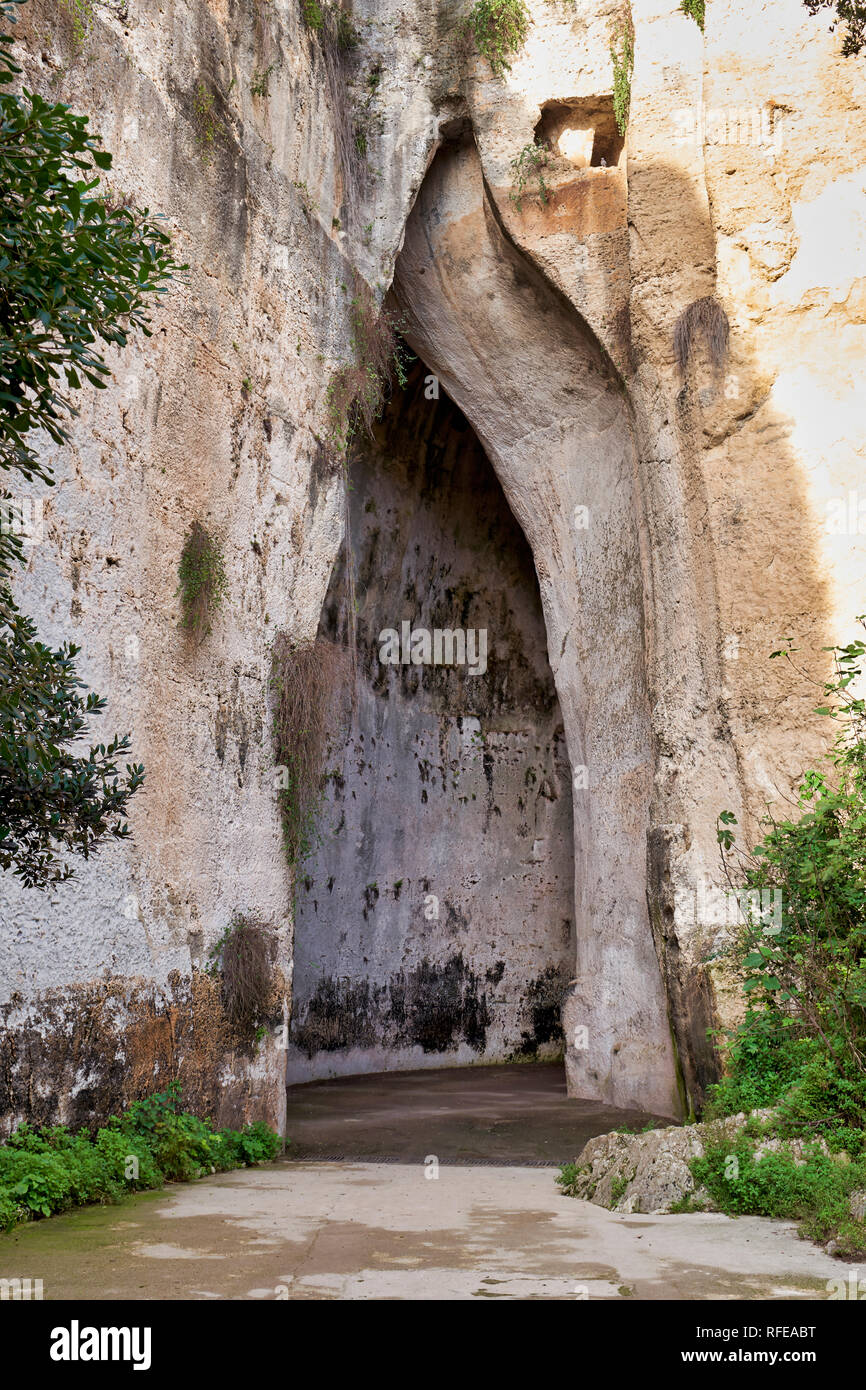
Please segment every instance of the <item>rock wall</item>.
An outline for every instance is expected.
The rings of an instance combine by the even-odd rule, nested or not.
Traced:
[[[281,1018],[291,1013],[293,885],[282,851],[269,743],[268,670],[274,631],[308,642],[318,630],[343,536],[341,470],[323,465],[328,380],[351,355],[351,285],[357,272],[380,297],[394,280],[410,340],[474,427],[532,552],[571,772],[586,771],[574,793],[574,967],[564,1026],[571,1091],[674,1114],[698,1103],[716,1064],[705,1034],[726,998],[707,966],[720,933],[696,908],[702,886],[718,878],[715,819],[727,807],[751,834],[766,799],[784,797],[823,744],[812,684],[766,657],[782,637],[794,637],[810,676],[822,676],[821,646],[850,637],[865,559],[859,492],[866,421],[855,366],[864,349],[864,66],[797,0],[711,0],[704,36],[672,0],[632,0],[636,55],[627,139],[613,133],[610,40],[624,9],[605,0],[533,1],[529,41],[501,79],[459,39],[460,5],[354,0],[359,45],[338,63],[304,26],[296,0],[94,0],[92,24],[80,48],[64,6],[29,0],[18,34],[26,84],[90,113],[117,160],[111,182],[165,216],[190,271],[159,306],[153,338],[112,356],[112,389],[84,395],[69,447],[49,449],[58,484],[45,498],[45,530],[17,590],[47,639],[81,641],[83,678],[109,698],[98,735],[129,729],[149,776],[132,813],[133,844],[108,848],[55,893],[35,894],[4,878],[0,903],[3,1125],[27,1114],[90,1119],[180,1070],[201,1105],[282,1123],[283,1026],[245,1056],[226,1033],[217,997],[204,1008],[207,955],[235,911],[253,911],[270,924],[278,955]],[[223,535],[230,599],[207,641],[193,647],[178,629],[176,562],[194,518]],[[673,325],[689,303],[714,293],[733,330],[724,375],[699,350],[683,379],[673,355]],[[553,142],[546,201],[532,182],[516,202],[513,163],[537,135]],[[353,174],[342,159],[348,121],[363,123],[368,157]],[[524,944],[518,917],[502,925]]]
[[[327,762],[327,792],[316,825],[317,847],[302,866],[297,893],[289,1081],[349,1072],[552,1056],[562,1052],[561,1003],[575,966],[571,778],[531,552],[474,433],[444,392],[437,401],[425,364],[416,361],[404,390],[396,389],[372,444],[362,442],[351,463],[350,527],[355,607],[346,598],[345,547],[324,607],[322,635],[346,643],[353,610],[358,672],[354,712],[344,704]],[[410,649],[390,652],[388,633],[403,635],[403,622],[419,634],[462,633],[478,658],[474,666],[412,663]]]

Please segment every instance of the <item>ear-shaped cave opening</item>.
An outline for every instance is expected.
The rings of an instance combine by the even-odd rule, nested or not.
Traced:
[[[574,970],[574,862],[571,776],[532,553],[475,432],[420,360],[414,363],[404,390],[395,390],[372,439],[358,442],[350,468],[348,535],[324,604],[319,635],[348,646],[355,630],[358,674],[353,705],[331,738],[313,848],[299,870],[296,896],[293,1007],[287,1077],[290,1083],[350,1073],[554,1057],[562,1052],[561,1004]]]
[[[406,339],[471,422],[531,550],[544,616],[546,639],[573,774],[575,963],[563,1009],[567,1086],[574,1097],[675,1115],[681,1108],[667,999],[656,938],[648,868],[654,753],[646,658],[653,574],[642,541],[643,485],[627,393],[588,323],[550,283],[509,232],[494,191],[486,185],[477,148],[469,143],[443,145],[428,171],[407,224],[390,297]]]

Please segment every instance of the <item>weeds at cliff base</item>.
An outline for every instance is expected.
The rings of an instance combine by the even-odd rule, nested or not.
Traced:
[[[136,1191],[160,1188],[165,1181],[189,1181],[213,1172],[227,1171],[272,1160],[282,1148],[281,1138],[261,1121],[237,1130],[216,1128],[212,1121],[183,1110],[180,1082],[172,1081],[165,1090],[140,1099],[92,1133],[85,1129],[75,1132],[62,1125],[33,1128],[26,1124],[20,1125],[5,1144],[0,1144],[0,1230],[9,1230],[18,1223],[49,1216],[92,1203],[113,1203]]]

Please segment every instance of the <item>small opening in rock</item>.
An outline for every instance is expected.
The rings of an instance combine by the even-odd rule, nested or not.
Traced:
[[[555,154],[567,160],[577,168],[618,166],[623,158],[624,140],[617,129],[611,96],[553,101],[545,104],[535,133],[537,143],[547,143]]]

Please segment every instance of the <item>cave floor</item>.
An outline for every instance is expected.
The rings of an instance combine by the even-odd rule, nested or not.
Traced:
[[[641,1111],[626,1111],[587,1101],[577,1102],[566,1095],[565,1069],[561,1063],[526,1063],[359,1075],[287,1088],[287,1129],[292,1157],[421,1161],[432,1153],[440,1162],[559,1163],[571,1161],[590,1138],[623,1125],[639,1130],[651,1117]]]
[[[380,1299],[391,1300],[480,1299],[823,1299],[847,1267],[798,1237],[792,1223],[717,1215],[623,1216],[558,1194],[555,1162],[575,1155],[585,1138],[628,1117],[564,1099],[561,1068],[522,1066],[365,1078],[294,1088],[289,1092],[289,1132],[297,1140],[297,1157],[136,1196],[115,1207],[91,1207],[18,1228],[0,1239],[0,1277],[42,1278],[45,1299]]]

